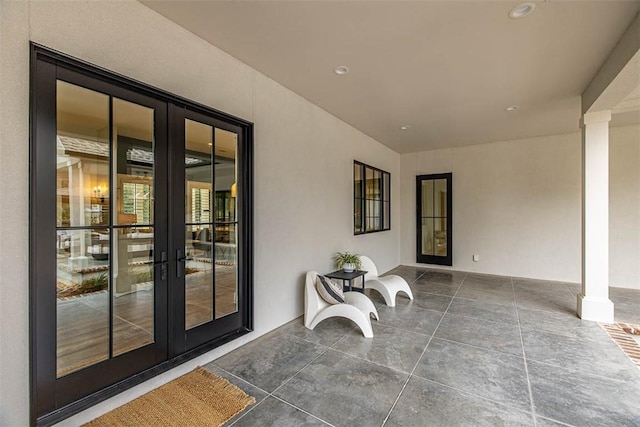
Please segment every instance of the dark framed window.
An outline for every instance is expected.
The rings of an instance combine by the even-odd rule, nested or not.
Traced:
[[[390,208],[391,204],[390,197],[390,173],[358,161],[354,161],[354,235],[390,230]]]

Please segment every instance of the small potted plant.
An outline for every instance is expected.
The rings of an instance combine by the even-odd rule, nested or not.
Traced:
[[[338,252],[334,257],[336,267],[339,269],[341,268],[348,273],[352,272],[361,268],[361,262],[360,258],[358,254],[353,254],[349,252]]]

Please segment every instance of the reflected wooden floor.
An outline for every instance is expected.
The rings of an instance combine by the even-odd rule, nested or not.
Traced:
[[[57,373],[59,377],[109,358],[109,293],[105,291],[57,301]],[[210,263],[198,272],[187,276],[186,285],[186,323],[188,328],[203,324],[212,319],[213,311],[212,290],[212,277],[215,273],[216,286],[215,305],[215,317],[219,318],[237,311],[236,277],[235,266],[216,265],[214,270]],[[115,356],[153,342],[153,288],[147,285],[137,291],[116,297],[113,304],[113,355]]]
[[[186,324],[188,329],[194,327],[212,320],[212,312],[213,302],[211,297],[213,290],[212,270],[206,268],[201,270],[202,272],[187,276],[186,285]],[[220,318],[237,311],[236,278],[235,266],[225,266],[217,265],[215,269],[215,281],[216,285],[215,306],[215,317]]]

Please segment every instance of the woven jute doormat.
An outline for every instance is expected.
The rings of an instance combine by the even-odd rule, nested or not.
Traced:
[[[147,426],[151,427],[164,426],[220,426],[246,408],[250,404],[255,403],[255,399],[225,379],[211,373],[201,367],[158,388],[84,425],[94,427],[134,426],[138,427]]]

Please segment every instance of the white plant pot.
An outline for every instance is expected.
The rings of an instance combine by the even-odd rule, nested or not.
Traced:
[[[346,263],[344,264],[343,265],[343,271],[347,273],[350,273],[354,271],[355,269],[355,265],[351,263]]]

